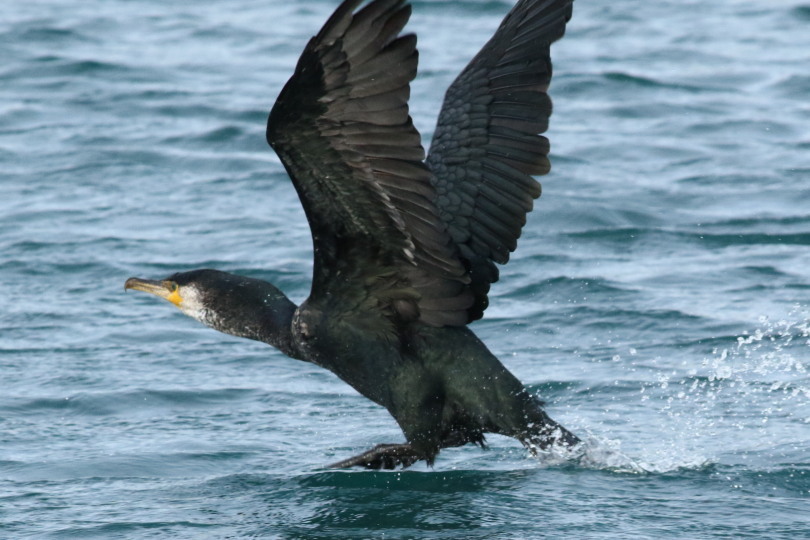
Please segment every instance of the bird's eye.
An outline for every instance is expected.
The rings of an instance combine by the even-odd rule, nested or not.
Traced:
[[[171,291],[173,292],[177,292],[179,288],[179,286],[176,282],[172,282],[171,287]]]

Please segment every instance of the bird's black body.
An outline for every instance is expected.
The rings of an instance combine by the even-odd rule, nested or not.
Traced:
[[[298,307],[269,283],[212,270],[185,272],[161,281],[131,279],[126,286],[164,296],[189,315],[222,332],[270,343],[289,356],[322,366],[389,411],[403,430],[407,443],[380,446],[334,466],[396,467],[420,460],[432,461],[441,448],[473,443],[483,445],[487,431],[514,437],[533,449],[557,443],[570,446],[579,440],[547,416],[540,404],[465,325],[483,315],[490,284],[498,279],[496,263],[506,263],[541,187],[530,175],[548,172],[548,142],[542,135],[552,108],[546,92],[551,75],[549,44],[560,37],[571,14],[571,0],[520,0],[493,37],[448,90],[428,158],[408,114],[409,81],[415,76],[417,58],[414,35],[399,36],[411,12],[404,0],[375,0],[355,12],[362,0],[346,0],[305,48],[294,74],[281,93],[268,119],[267,140],[279,155],[297,189],[312,230],[315,260],[311,295]]]

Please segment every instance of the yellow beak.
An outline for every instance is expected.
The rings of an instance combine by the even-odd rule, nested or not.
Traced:
[[[152,280],[136,278],[128,278],[124,286],[125,290],[132,289],[146,292],[167,300],[177,306],[181,304],[183,300],[179,292],[179,286],[175,282],[167,280]]]

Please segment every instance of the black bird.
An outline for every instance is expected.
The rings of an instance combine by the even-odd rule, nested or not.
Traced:
[[[396,468],[424,460],[431,465],[440,449],[474,443],[484,446],[487,431],[514,437],[533,451],[554,445],[572,447],[580,440],[554,420],[466,325],[484,314],[490,284],[498,280],[497,263],[506,264],[541,188],[533,176],[549,171],[547,129],[552,104],[546,92],[551,78],[550,44],[562,37],[574,0],[519,0],[494,35],[447,90],[428,157],[408,112],[409,84],[417,72],[416,36],[401,33],[412,11],[406,0],[373,0],[358,10],[364,0],[345,0],[305,47],[294,73],[281,92],[269,116],[266,137],[292,178],[312,230],[314,266],[310,296],[298,307],[271,283],[208,269],[177,273],[163,280],[128,279],[124,288],[148,292],[169,300],[188,315],[221,332],[269,343],[290,357],[323,366],[393,415],[404,433],[407,443],[383,444],[332,467]]]

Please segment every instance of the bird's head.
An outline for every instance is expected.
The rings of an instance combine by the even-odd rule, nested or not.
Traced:
[[[126,281],[125,288],[147,292],[171,302],[185,314],[219,331],[238,336],[265,341],[264,332],[270,326],[290,317],[296,306],[279,290],[269,282],[210,269],[202,269],[186,272],[176,273],[164,279],[158,280],[131,278]]]
[[[156,280],[136,278],[131,278],[126,281],[125,288],[146,292],[167,300],[180,309],[183,313],[203,322],[207,312],[211,313],[213,306],[223,306],[218,297],[228,295],[222,295],[222,289],[220,285],[228,274],[213,270],[193,270],[195,271],[176,273],[164,279]]]

